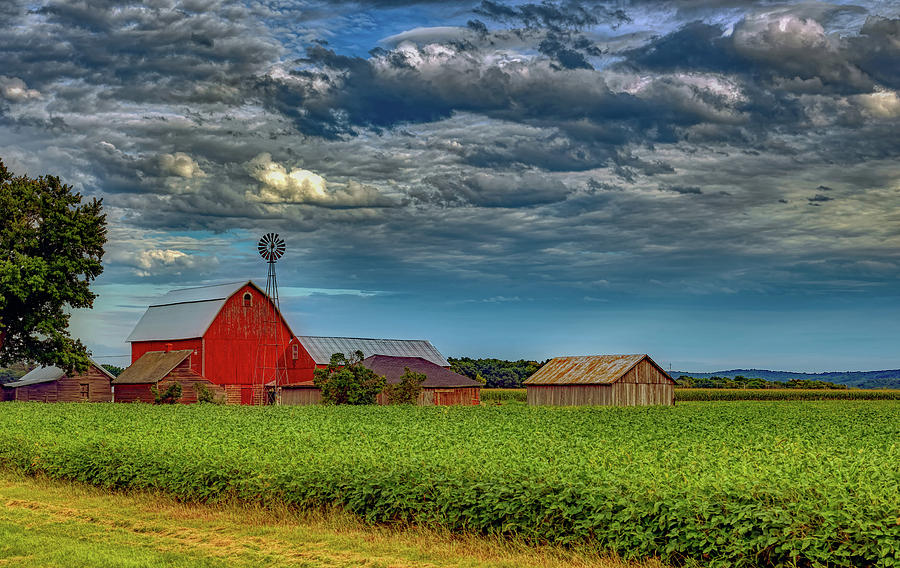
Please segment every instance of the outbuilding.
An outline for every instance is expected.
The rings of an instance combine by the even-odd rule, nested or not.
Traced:
[[[152,390],[154,386],[159,392],[165,392],[172,383],[178,382],[183,390],[179,403],[197,403],[200,390],[205,387],[218,396],[224,396],[224,389],[207,380],[192,369],[193,349],[182,350],[150,351],[145,353],[113,380],[114,402],[139,402],[154,403],[155,397]]]
[[[3,385],[3,400],[14,401],[69,402],[110,402],[112,398],[111,382],[115,377],[97,362],[91,360],[88,369],[82,373],[66,373],[63,369],[53,366],[38,367],[17,380]]]
[[[574,356],[553,358],[530,377],[523,382],[527,390],[528,405],[555,405],[559,406],[592,405],[626,406],[641,405],[674,405],[674,390],[675,380],[646,354]]]
[[[416,403],[422,406],[480,405],[480,383],[420,357],[409,357],[374,355],[363,360],[362,365],[385,377],[388,384],[399,384],[407,369],[427,376],[422,385],[422,390]],[[377,398],[378,404],[387,404],[387,396],[382,392]]]

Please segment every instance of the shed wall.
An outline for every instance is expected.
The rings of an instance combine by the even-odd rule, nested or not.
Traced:
[[[317,388],[281,388],[281,405],[311,405],[320,404],[322,400],[321,390]]]
[[[480,405],[480,389],[476,387],[436,388],[423,388],[417,399],[417,405],[424,406]],[[382,405],[388,404],[387,397],[384,393],[379,393],[376,398],[376,403]]]
[[[589,405],[628,406],[639,405],[674,405],[674,385],[663,383],[643,384],[618,382],[610,385],[526,385],[527,400],[529,405],[545,405],[566,406]]]
[[[614,405],[612,385],[526,385],[526,391],[527,401],[529,405],[576,406],[581,405]]]
[[[129,384],[115,385],[115,392],[114,401],[117,403],[130,403],[135,402],[154,403],[154,397],[150,389],[151,384],[148,383],[144,384]]]

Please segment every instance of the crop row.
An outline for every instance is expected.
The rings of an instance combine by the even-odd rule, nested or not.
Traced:
[[[879,389],[875,390],[854,389],[842,390],[814,389],[736,389],[714,388],[675,388],[675,402],[684,401],[771,401],[834,400],[900,400],[900,390]],[[526,402],[526,389],[482,389],[481,400],[485,402]]]
[[[114,488],[155,489],[188,501],[232,500],[306,508],[341,506],[372,523],[413,522],[462,531],[517,536],[539,542],[577,543],[586,541],[629,557],[657,556],[675,565],[693,559],[712,566],[889,566],[900,565],[900,491],[900,402],[692,403],[671,407],[561,409],[513,405],[458,408],[382,407],[242,407],[0,403],[0,467]]]

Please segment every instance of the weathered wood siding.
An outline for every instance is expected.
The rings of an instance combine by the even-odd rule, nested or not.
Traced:
[[[150,389],[152,385],[148,383],[143,384],[127,384],[115,385],[114,400],[117,403],[130,403],[135,402],[154,403],[154,397]]]
[[[458,387],[456,388],[423,388],[417,399],[417,405],[424,406],[480,405],[480,388],[476,387]],[[387,397],[384,393],[379,393],[376,398],[376,403],[382,405],[388,404]]]
[[[317,388],[281,388],[281,405],[311,405],[320,404],[322,400],[321,390]]]
[[[620,378],[616,383],[641,383],[664,384],[673,384],[673,381],[670,380],[651,363],[645,358],[636,365],[627,373]]]
[[[69,376],[65,376],[55,381],[7,389],[9,400],[51,402],[110,402],[112,398],[111,379],[92,365],[85,373]],[[87,391],[87,398],[82,394],[82,385],[86,385]]]
[[[614,405],[612,385],[527,385],[526,391],[527,401],[529,405],[576,406],[581,405]]]

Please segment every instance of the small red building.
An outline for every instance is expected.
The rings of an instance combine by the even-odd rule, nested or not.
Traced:
[[[179,403],[197,403],[201,384],[216,395],[224,396],[224,388],[213,384],[201,376],[192,369],[192,349],[185,350],[153,351],[145,353],[134,363],[113,380],[114,402],[140,402],[153,403],[155,399],[152,389],[156,387],[159,392],[165,392],[172,383],[178,382],[183,390]]]
[[[378,374],[385,377],[388,384],[399,384],[407,369],[426,376],[426,380],[421,383],[422,390],[416,403],[421,406],[480,405],[480,390],[482,385],[478,382],[419,357],[405,357],[374,355],[362,361],[363,365]],[[388,404],[386,395],[382,393],[377,396],[377,403]]]
[[[262,404],[265,400],[265,384],[274,380],[276,365],[286,370],[286,377],[280,377],[279,382],[301,382],[313,380],[313,367],[300,361],[300,355],[303,350],[283,316],[275,310],[272,302],[252,280],[232,283],[170,291],[149,307],[127,339],[132,348],[132,363],[136,362],[146,353],[153,351],[190,350],[189,368],[198,375],[224,388],[227,403]]]
[[[67,374],[64,370],[54,366],[36,368],[17,380],[3,385],[3,400],[12,401],[73,402],[110,402],[112,398],[111,382],[115,377],[95,361],[91,360],[88,370],[82,373]]]

